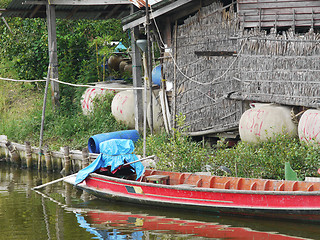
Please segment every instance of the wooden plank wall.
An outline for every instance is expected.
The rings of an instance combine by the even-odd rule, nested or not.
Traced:
[[[312,27],[320,26],[320,0],[238,0],[238,9],[241,25],[244,28],[251,28],[258,27],[256,28],[281,27]]]
[[[177,45],[177,64],[180,68],[175,71],[172,61],[165,62],[164,71],[165,78],[171,81],[177,79],[177,87],[176,104],[177,114],[180,113],[186,116],[185,126],[191,135],[200,135],[225,131],[237,128],[239,120],[242,114],[242,102],[224,98],[228,93],[239,89],[239,82],[235,81],[233,77],[236,65],[231,65],[232,62],[236,63],[236,57],[229,53],[237,51],[237,40],[230,39],[230,36],[234,36],[238,32],[237,19],[233,11],[227,12],[220,9],[224,6],[218,1],[211,5],[203,8],[195,15],[185,20],[184,24],[178,26],[176,37]],[[173,36],[172,45],[173,47],[175,40]]]

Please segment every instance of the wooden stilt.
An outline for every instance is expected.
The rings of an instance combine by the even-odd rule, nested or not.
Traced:
[[[14,164],[20,165],[21,163],[20,155],[18,150],[14,147],[10,141],[7,141],[6,146],[8,149],[11,156],[11,162],[16,163]]]
[[[46,167],[47,171],[51,172],[52,170],[52,165],[51,152],[49,150],[48,146],[45,146],[44,151],[45,159],[46,163]]]
[[[86,147],[82,149],[82,154],[83,160],[81,166],[81,168],[84,168],[88,166],[89,164],[89,155],[88,148]]]
[[[69,151],[69,147],[65,147],[63,148],[64,150],[64,162],[65,174],[68,175],[70,174],[71,166],[70,156]]]
[[[25,152],[26,158],[26,162],[27,168],[32,168],[32,156],[31,145],[29,141],[26,141],[25,144],[25,148],[26,154]]]

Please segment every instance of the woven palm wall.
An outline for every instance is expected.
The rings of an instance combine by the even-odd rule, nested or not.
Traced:
[[[237,34],[237,20],[233,11],[227,11],[223,8],[222,4],[217,2],[200,10],[197,14],[185,20],[184,24],[178,26],[177,30],[173,35],[173,49],[177,51],[171,55],[176,56],[176,67],[171,60],[165,63],[164,70],[166,79],[173,81],[176,80],[176,97],[173,96],[173,111],[177,114],[182,114],[186,116],[185,126],[190,134],[197,135],[209,133],[220,132],[236,128],[242,113],[242,101],[229,100],[224,97],[229,93],[238,90],[240,86],[238,81],[233,79],[237,60],[235,56],[226,56],[228,53],[237,51],[237,41],[229,37]],[[221,56],[211,56],[221,53]]]
[[[287,26],[282,32],[275,28],[262,29],[258,27],[254,29],[244,29],[244,25],[232,8],[225,8],[218,2],[203,8],[195,15],[189,18],[174,31],[172,41],[173,50],[172,57],[164,65],[164,73],[167,80],[176,82],[176,91],[173,91],[173,99],[171,108],[173,115],[181,113],[186,116],[185,126],[190,135],[200,135],[223,132],[237,129],[240,118],[248,101],[269,102],[293,106],[320,107],[320,41],[319,28],[305,27],[302,33],[297,33],[295,26]],[[172,59],[175,59],[176,65]]]
[[[320,34],[315,32],[312,27],[308,32],[303,34],[295,33],[290,29],[279,34],[272,29],[270,35],[263,31],[245,31],[240,41],[243,48],[238,64],[238,79],[241,86],[238,93],[230,97],[243,100],[251,100],[265,102],[272,102],[286,105],[290,105],[310,107],[320,107]]]

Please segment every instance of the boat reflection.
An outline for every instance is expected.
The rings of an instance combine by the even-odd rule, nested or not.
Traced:
[[[143,211],[139,210],[138,213],[134,213],[134,210],[129,212],[121,211],[112,211],[97,209],[79,209],[79,211],[75,211],[79,225],[94,235],[99,239],[169,239],[175,238],[184,239],[233,239],[242,240],[246,239],[275,240],[288,240],[307,239],[301,237],[291,236],[284,233],[276,232],[260,231],[253,228],[233,225],[232,222],[236,223],[236,219],[230,220],[231,224],[226,224],[227,220],[225,219],[220,222],[218,217],[211,219],[213,221],[204,220],[199,216],[192,217],[197,220],[189,220],[169,216],[165,213],[161,216],[150,214],[150,211]],[[112,205],[110,209],[116,207],[116,205]],[[170,215],[176,215],[172,211]]]

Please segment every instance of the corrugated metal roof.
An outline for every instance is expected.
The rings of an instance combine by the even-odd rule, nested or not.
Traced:
[[[258,2],[250,0],[238,0],[238,9],[240,20],[240,24],[245,28],[252,28],[256,27],[260,28],[283,27],[290,27],[294,26],[301,27],[311,27],[320,26],[320,0],[289,0],[265,1]]]
[[[113,5],[85,5],[81,6],[77,5],[56,5],[56,17],[64,19],[102,19],[115,18],[120,19],[130,14],[130,10],[131,4],[115,4]],[[27,0],[12,0],[4,11],[2,11],[2,16],[5,17],[37,18],[38,17],[42,18],[46,18],[46,5],[27,4],[23,4]]]

